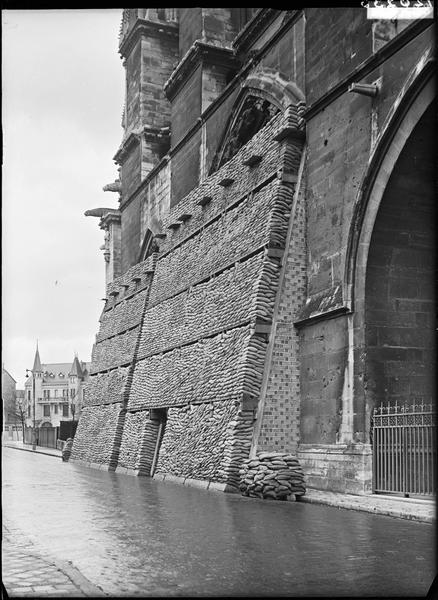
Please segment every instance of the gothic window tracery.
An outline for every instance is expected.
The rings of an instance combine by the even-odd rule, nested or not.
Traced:
[[[227,162],[273,117],[278,113],[280,109],[265,98],[250,93],[246,97],[237,112],[236,117],[232,120],[219,150],[214,159],[210,173],[214,172]]]

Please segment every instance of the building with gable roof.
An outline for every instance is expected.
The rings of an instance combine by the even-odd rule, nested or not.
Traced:
[[[88,376],[88,366],[75,355],[73,362],[63,363],[42,363],[40,357],[38,345],[35,354],[33,368],[31,374],[27,377],[25,385],[25,396],[26,426],[33,427],[33,406],[35,397],[35,423],[37,427],[59,427],[60,421],[78,419],[84,402],[85,386]]]

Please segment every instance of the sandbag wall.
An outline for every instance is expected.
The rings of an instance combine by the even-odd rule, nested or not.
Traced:
[[[93,466],[110,467],[115,468],[114,462],[112,461],[114,453],[120,441],[120,428],[123,424],[124,411],[123,413],[122,403],[118,402],[112,404],[89,406],[84,407],[81,413],[77,430],[74,441],[70,460],[77,460]]]
[[[152,279],[156,258],[155,254],[146,260],[134,266],[107,286],[107,298],[100,320],[100,327],[93,349],[89,380],[86,387],[84,406],[80,419],[73,446],[71,459],[91,463],[104,465],[112,469],[116,468],[122,439],[122,433],[126,417],[126,407],[132,374],[132,366],[139,337],[140,326]]]
[[[125,469],[134,472],[139,475],[150,475],[159,434],[159,421],[150,419],[149,409],[144,411],[127,412],[125,420],[120,450],[118,460],[118,470]]]
[[[164,223],[165,239],[160,241],[160,251],[140,336],[128,401],[128,412],[142,411],[146,422],[148,409],[167,408],[167,419],[157,465],[157,472],[227,483],[238,489],[240,465],[248,457],[252,438],[254,413],[260,394],[269,330],[278,284],[281,251],[284,247],[293,195],[293,185],[284,186],[282,170],[284,163],[284,145],[276,137],[291,121],[292,108],[274,118],[222,168],[207,179],[171,210]],[[138,423],[131,429],[143,432],[143,444],[146,429]],[[132,449],[130,464],[134,464]]]

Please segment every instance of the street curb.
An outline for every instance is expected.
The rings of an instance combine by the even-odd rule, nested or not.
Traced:
[[[359,501],[352,501],[344,497],[338,499],[319,497],[312,497],[309,489],[307,494],[300,497],[299,502],[323,505],[332,507],[365,512],[376,515],[380,515],[431,524],[435,523],[436,519],[435,515],[421,514],[416,514],[412,512],[401,509],[364,504]],[[184,477],[180,477],[165,473],[157,473],[152,477],[157,481],[169,482],[205,490],[229,493],[238,493],[238,490],[233,488],[227,484],[197,480]],[[47,452],[14,446],[6,443],[1,446],[33,453],[60,458],[62,454],[58,455]],[[79,460],[72,460],[85,466],[101,470],[106,470],[104,465],[97,464]],[[123,475],[139,475],[134,470],[117,467],[115,473]]]
[[[6,444],[2,444],[2,447],[4,447],[16,449],[22,451],[30,452],[36,454],[42,454],[46,456],[51,456],[55,458],[62,458],[61,454],[57,455],[55,454],[37,450],[34,450],[26,448],[22,448],[17,446]]]
[[[53,561],[56,567],[69,577],[74,584],[85,594],[92,597],[106,597],[107,595],[102,589],[96,586],[90,581],[69,561],[63,561],[54,559]]]
[[[39,548],[34,545],[34,535],[26,535],[31,545],[26,550],[21,546],[18,551],[27,556],[41,560],[46,564],[54,567],[69,579],[76,588],[85,595],[91,597],[106,597],[107,595],[102,589],[94,584],[89,580],[69,561],[60,560],[51,555],[44,555]],[[8,527],[4,522],[3,526],[4,530],[3,539],[3,544],[15,547]]]
[[[405,511],[377,506],[369,506],[353,502],[349,502],[347,498],[337,502],[336,500],[320,498],[313,498],[305,495],[300,498],[299,502],[324,505],[342,509],[353,510],[370,513],[376,515],[381,515],[396,518],[400,518],[417,522],[422,522],[432,524],[435,522],[435,517],[427,515],[420,515]]]

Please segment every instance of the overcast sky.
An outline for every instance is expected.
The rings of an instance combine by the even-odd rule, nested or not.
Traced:
[[[37,338],[42,362],[69,362],[77,351],[81,360],[89,361],[105,294],[104,261],[100,247],[103,243],[103,231],[98,228],[99,219],[84,216],[85,210],[101,206],[117,207],[117,194],[102,191],[102,186],[117,178],[117,169],[112,159],[122,139],[121,119],[124,97],[124,71],[117,51],[121,9],[81,10],[60,10],[2,10],[3,122],[2,289],[2,359],[4,366],[17,381],[17,388],[24,388],[25,368],[32,368]]]

